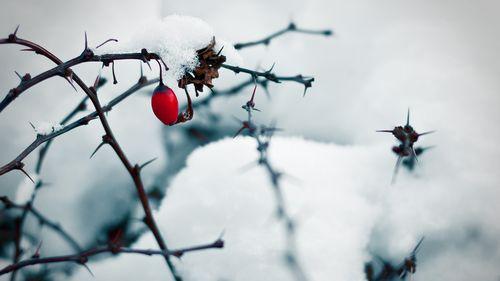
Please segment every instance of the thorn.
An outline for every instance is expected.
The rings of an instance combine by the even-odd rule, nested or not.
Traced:
[[[393,133],[393,130],[376,130],[376,132],[380,132]]]
[[[422,236],[422,237],[419,241],[415,247],[412,252],[413,255],[416,254],[419,249],[419,248],[424,240],[425,236]]]
[[[304,86],[303,97],[305,97],[306,93],[307,90],[309,86]]]
[[[88,43],[87,34],[85,30],[84,34],[84,38],[85,38],[84,42],[85,40],[84,46],[84,50],[87,50],[88,48]]]
[[[245,126],[242,126],[236,133],[233,137],[234,138],[236,138],[245,128]]]
[[[118,40],[116,39],[109,39],[105,41],[97,46],[96,49],[97,49],[102,46],[109,42],[118,42]]]
[[[29,122],[29,123],[35,132],[36,132],[36,128],[32,122]]]
[[[34,258],[35,259],[40,257],[40,250],[43,242],[42,239],[37,247],[35,252],[32,256],[32,258]]]
[[[21,167],[17,169],[19,170],[28,177],[33,184],[35,184],[35,182],[27,172]]]
[[[72,82],[72,80],[70,78],[66,77],[65,76],[65,80],[68,81],[68,82],[77,93],[77,89]]]
[[[437,131],[433,130],[432,131],[428,131],[420,134],[417,135],[420,136],[421,136],[434,133],[435,132]]]
[[[113,84],[117,84],[118,82],[116,78],[115,71],[115,63],[113,60],[112,65],[112,70],[113,80]]]
[[[407,120],[406,125],[409,126],[410,122],[410,108],[408,108],[407,115]]]
[[[101,76],[101,70],[100,70],[98,75],[95,80],[93,86],[93,88],[97,90],[100,80]]]
[[[222,46],[220,50],[217,52],[216,56],[219,56],[224,48],[224,46]]]
[[[83,263],[81,263],[82,266],[86,268],[89,273],[92,277],[96,277],[95,276],[88,266],[87,264]]]
[[[145,62],[148,66],[150,70],[151,72],[152,70],[152,68],[149,61],[147,60],[145,60]]]
[[[103,145],[107,144],[103,141],[103,142],[100,143],[91,155],[89,159],[91,159]]]
[[[16,36],[19,29],[20,25],[18,24],[13,33],[14,36]]]
[[[153,158],[150,160],[149,160],[140,166],[140,167],[138,168],[142,170],[144,167],[153,162],[158,159],[157,158],[156,156],[155,158]]]
[[[268,71],[265,72],[267,73],[272,73],[270,72],[274,69],[275,65],[275,63],[274,61],[271,67]]]
[[[17,76],[18,76],[21,81],[23,80],[22,76],[16,71],[14,71]]]

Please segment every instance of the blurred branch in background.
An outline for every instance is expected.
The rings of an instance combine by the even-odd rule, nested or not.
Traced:
[[[114,255],[125,253],[132,254],[138,254],[150,256],[156,255],[165,256],[173,256],[179,258],[186,253],[191,252],[209,249],[214,249],[223,248],[224,244],[223,239],[219,238],[217,240],[211,243],[179,249],[169,250],[134,249],[122,247],[119,245],[110,243],[109,245],[88,250],[72,255],[57,256],[40,258],[37,252],[29,259],[23,260],[8,266],[0,270],[0,275],[15,271],[21,268],[32,265],[52,263],[69,262],[74,262],[87,268],[92,275],[92,273],[86,264],[91,256],[92,256],[104,253],[110,253]]]
[[[284,174],[276,169],[271,163],[268,157],[268,150],[272,136],[279,129],[273,126],[259,126],[253,122],[253,111],[261,111],[255,107],[255,97],[257,86],[256,82],[250,99],[242,107],[247,113],[247,119],[241,122],[242,126],[236,133],[234,137],[245,131],[257,141],[257,149],[259,156],[257,164],[265,169],[269,176],[275,196],[276,206],[276,212],[278,219],[282,222],[286,236],[286,251],[284,256],[286,263],[295,279],[299,281],[306,281],[308,279],[298,256],[298,250],[296,240],[296,223],[289,213],[284,198],[280,184]]]
[[[259,40],[252,41],[239,43],[234,44],[234,48],[238,50],[254,46],[261,45],[265,45],[265,46],[269,45],[272,40],[287,33],[293,32],[298,33],[329,36],[333,35],[333,31],[329,29],[325,30],[314,30],[301,28],[297,27],[295,23],[291,22],[288,26],[274,33]]]

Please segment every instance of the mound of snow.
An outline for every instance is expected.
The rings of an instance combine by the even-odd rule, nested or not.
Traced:
[[[492,269],[500,260],[498,239],[499,229],[495,225],[495,204],[499,201],[498,191],[484,181],[475,181],[474,186],[468,179],[474,178],[474,171],[465,171],[462,166],[446,165],[445,159],[432,162],[421,159],[423,165],[417,177],[402,171],[395,186],[389,184],[395,158],[387,157],[390,152],[386,146],[343,146],[319,143],[298,139],[276,138],[271,142],[270,158],[276,167],[290,176],[284,179],[282,187],[288,206],[298,223],[298,252],[307,274],[313,280],[364,280],[363,266],[373,253],[396,262],[404,258],[424,234],[426,238],[419,253],[419,266],[415,279],[439,275],[441,280],[456,280],[456,275],[471,280],[478,276],[483,280],[496,280],[498,274]],[[259,167],[241,170],[257,158],[255,140],[248,138],[220,140],[197,150],[188,158],[187,166],[174,180],[168,195],[155,217],[171,248],[176,248],[213,241],[224,229],[225,249],[187,254],[176,264],[187,280],[291,280],[290,273],[284,264],[283,253],[285,247],[283,229],[274,216],[275,202],[267,174]],[[98,280],[120,280],[124,279],[165,280],[165,276],[170,276],[161,258],[127,255],[121,256],[89,265]],[[147,233],[134,247],[141,248],[156,248],[153,237]],[[96,280],[83,269],[79,271],[74,280]],[[453,263],[462,257],[472,264],[457,268]],[[471,208],[463,209],[466,200]]]

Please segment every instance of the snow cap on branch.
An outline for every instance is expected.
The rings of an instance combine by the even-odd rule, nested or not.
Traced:
[[[235,58],[238,60],[237,52],[231,44],[218,40],[213,29],[208,23],[201,19],[195,17],[179,15],[170,15],[162,19],[155,20],[146,25],[142,26],[131,38],[131,40],[120,48],[130,52],[139,52],[144,48],[151,53],[158,53],[170,69],[164,74],[169,78],[178,80],[187,73],[193,71],[198,64],[198,59],[196,51],[208,46],[215,36],[216,44],[215,48],[220,48],[224,47],[222,54],[228,54],[230,58]],[[101,53],[106,53],[110,51],[109,47],[95,50]]]

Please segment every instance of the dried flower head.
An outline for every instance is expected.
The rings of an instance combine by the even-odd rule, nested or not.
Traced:
[[[222,49],[216,52],[214,49],[215,44],[216,44],[214,36],[209,45],[201,49],[197,50],[198,64],[192,73],[186,73],[182,78],[178,80],[178,86],[181,88],[185,88],[188,84],[193,84],[195,88],[196,96],[198,96],[198,92],[203,92],[203,86],[206,86],[212,89],[213,85],[212,80],[219,77],[219,73],[218,71],[222,64],[226,61],[226,57],[221,54]]]

